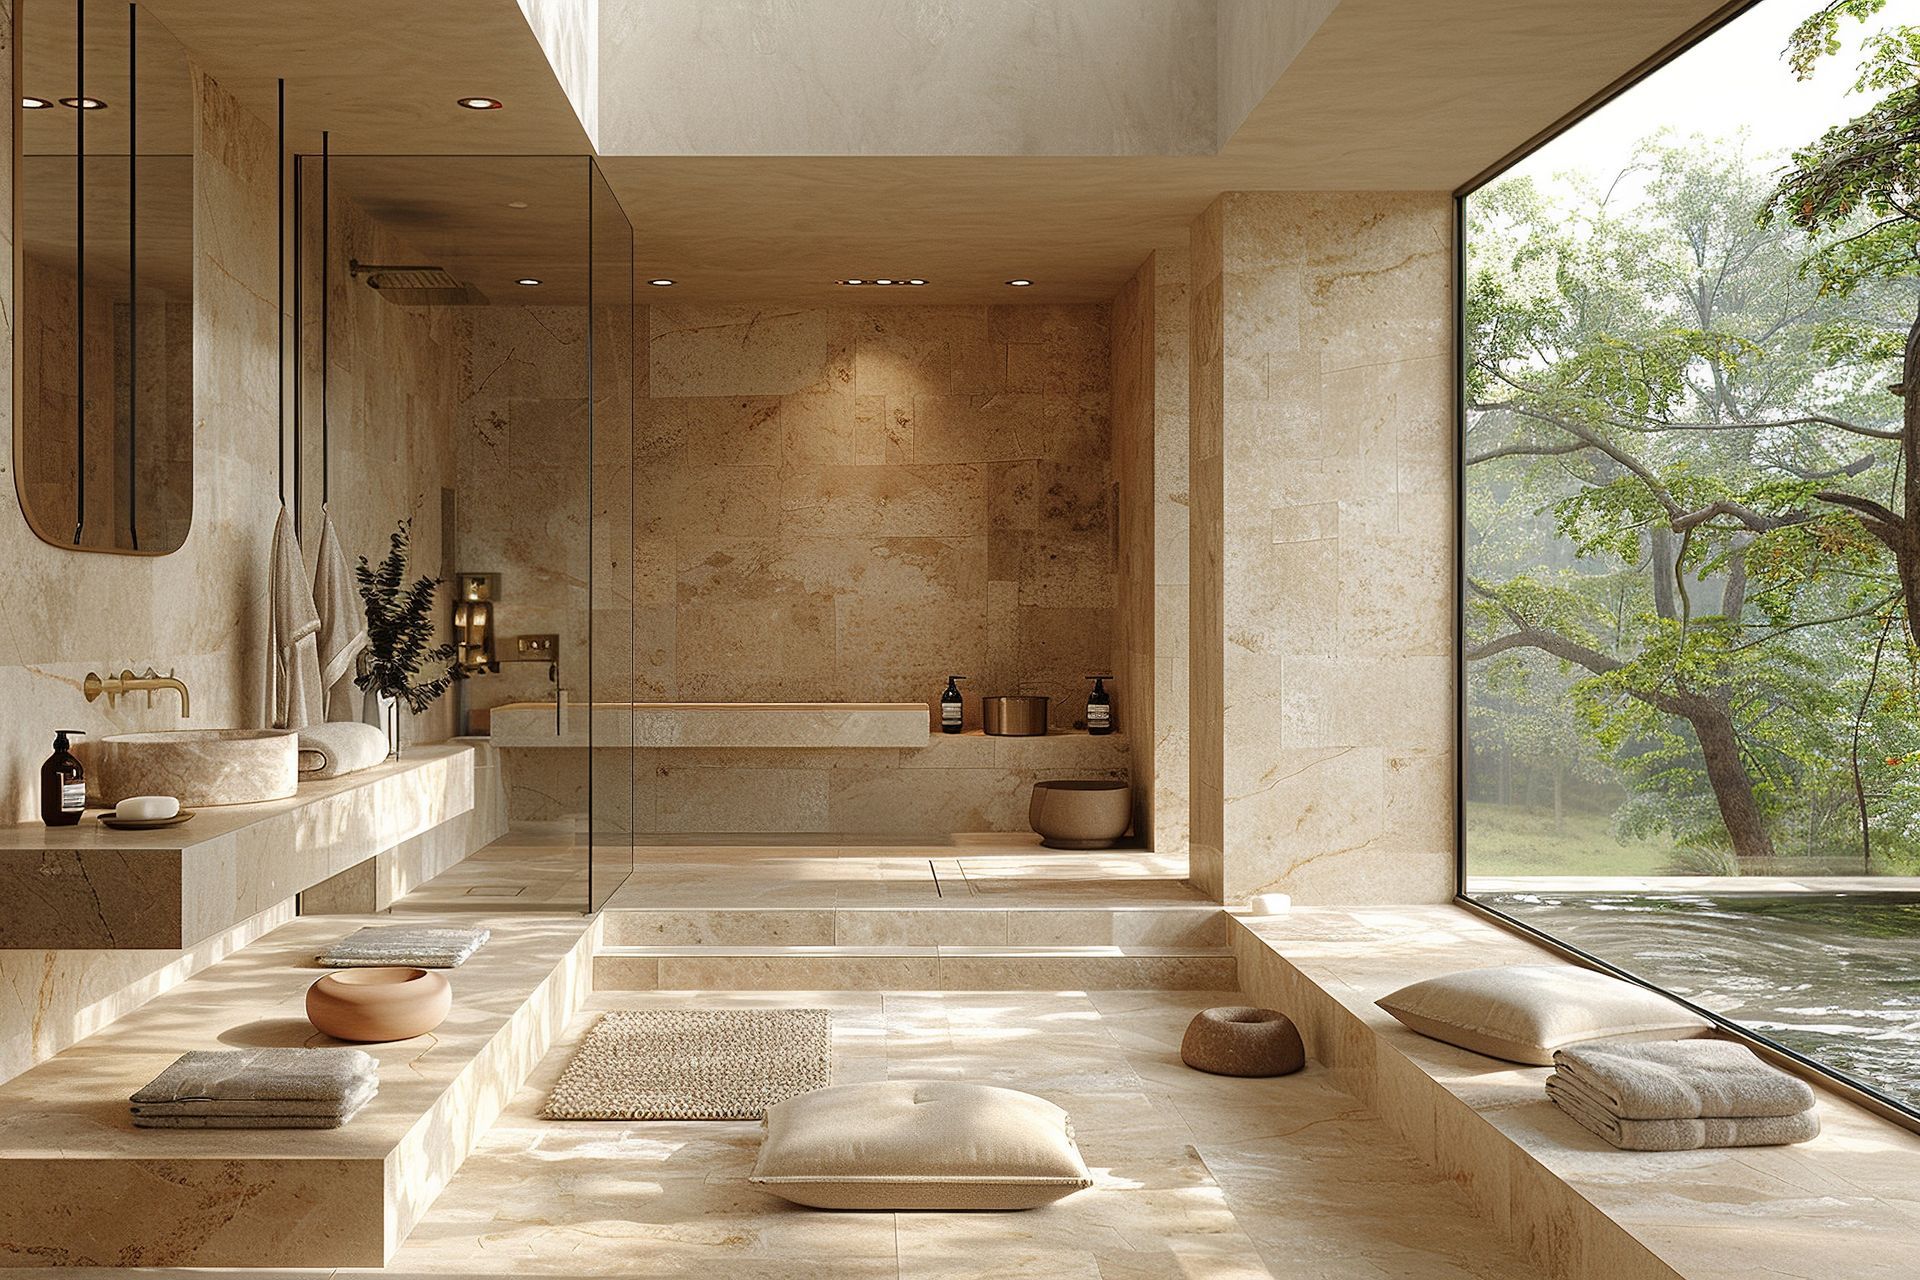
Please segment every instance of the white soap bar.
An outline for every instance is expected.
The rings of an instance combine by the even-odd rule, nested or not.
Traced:
[[[115,817],[125,820],[163,820],[177,816],[180,808],[178,800],[170,796],[149,795],[126,798],[120,801],[115,810]]]

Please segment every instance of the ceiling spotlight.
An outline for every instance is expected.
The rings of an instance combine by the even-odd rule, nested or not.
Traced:
[[[877,279],[872,283],[882,286],[887,286],[895,283],[892,279]]]
[[[518,285],[530,287],[540,286],[543,283],[541,279],[530,277],[521,277],[516,282]]]
[[[500,100],[488,97],[471,96],[457,99],[457,104],[462,107],[473,110],[490,110],[503,108],[503,104]]]
[[[52,101],[42,98],[30,96],[23,96],[19,102],[22,109],[30,110],[49,109],[55,105]]]
[[[94,110],[105,109],[107,105],[104,101],[90,97],[66,97],[59,100],[60,104],[67,107],[84,110]]]
[[[647,282],[650,286],[657,287],[669,287],[675,284],[675,280],[668,278],[651,279]]]
[[[911,279],[906,282],[911,286],[923,286],[927,284],[927,281],[923,279]]]
[[[514,209],[525,209],[529,207],[527,201],[520,201],[516,200],[507,203],[506,207]]]
[[[854,278],[852,279],[842,279],[839,283],[850,286],[859,286],[867,283],[862,279]]]
[[[1013,287],[1028,287],[1032,286],[1034,282],[1029,279],[1017,278],[1006,281],[1006,284]]]

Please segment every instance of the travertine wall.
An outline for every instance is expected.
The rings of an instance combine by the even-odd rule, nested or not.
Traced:
[[[588,324],[586,308],[501,306],[463,309],[457,322],[461,332],[456,439],[459,504],[455,571],[501,574],[500,602],[494,610],[502,654],[512,657],[512,637],[525,634],[558,634],[561,682],[576,702],[587,698],[590,557],[593,519],[589,504]],[[553,689],[544,664],[507,664],[499,674],[472,679],[461,692],[472,709],[518,700],[550,700]]]
[[[1057,729],[1083,718],[1086,674],[1110,670],[1114,552],[1107,308],[1095,306],[703,309],[655,306],[649,309],[648,398],[641,403],[636,449],[640,697],[673,700],[933,701],[950,673],[968,674],[968,724],[976,724],[980,694],[1047,693]],[[1115,695],[1125,725],[1128,692]]]
[[[1114,451],[1120,532],[1116,574],[1115,661],[1130,699],[1126,728],[1135,743],[1131,764],[1135,806],[1135,833],[1161,852],[1185,852],[1188,826],[1187,595],[1187,247],[1183,244],[1156,249],[1112,301]]]
[[[325,434],[320,359],[321,295],[317,269],[303,295],[306,372],[303,380],[302,544],[310,577],[317,559],[323,491],[350,565],[360,556],[381,560],[399,520],[411,519],[411,576],[441,575],[452,530],[443,529],[442,491],[455,483],[455,420],[461,362],[467,344],[458,309],[394,305],[351,275],[346,263],[426,261],[393,227],[376,220],[336,190],[330,194],[327,245],[333,266],[325,273],[328,377],[324,385]],[[442,741],[454,732],[453,697],[444,697],[421,716],[401,713],[402,738],[406,743]],[[308,203],[305,264],[320,264],[321,184],[316,180],[302,184]],[[443,636],[451,629],[449,604],[440,618]],[[323,443],[330,458],[330,474],[323,474]]]
[[[1439,193],[1227,193],[1194,224],[1191,316],[1193,869],[1196,883],[1233,903],[1260,891],[1283,891],[1309,903],[1441,901],[1452,895],[1452,516],[1451,199]]]
[[[277,224],[275,132],[203,75],[196,75],[194,335],[194,520],[182,550],[164,557],[142,558],[72,552],[37,540],[9,496],[0,516],[0,665],[0,768],[1,821],[38,821],[38,769],[59,726],[102,732],[172,728],[182,724],[173,696],[88,704],[79,689],[87,671],[175,667],[192,690],[194,726],[260,724],[265,696],[266,564],[277,503]],[[188,952],[0,951],[0,1077],[11,1076],[176,982],[291,913],[290,902]],[[12,307],[0,311],[0,482],[12,488]],[[0,293],[13,297],[11,221],[2,220],[7,243],[0,247]],[[335,494],[347,524],[366,485],[350,483]],[[411,465],[432,466],[430,448],[410,449]],[[412,487],[437,490],[441,481],[416,475]],[[12,170],[6,166],[0,197],[11,197]],[[0,2],[0,39],[12,26]]]

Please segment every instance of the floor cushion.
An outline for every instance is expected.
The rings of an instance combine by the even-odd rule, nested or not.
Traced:
[[[1017,1090],[953,1081],[887,1081],[828,1087],[770,1106],[764,1119],[765,1138],[750,1182],[795,1203],[819,1208],[879,1211],[914,1210],[1005,1210],[1034,1208],[1092,1184],[1074,1140],[1068,1113],[1047,1100]]]
[[[1532,1065],[1552,1065],[1554,1050],[1570,1045],[1600,1039],[1631,1040],[1677,1039],[1705,1034],[1712,1025],[1663,995],[1599,972],[1567,964],[1531,964],[1472,969],[1415,983],[1377,1001],[1378,1006],[1416,1032],[1484,1055]]]

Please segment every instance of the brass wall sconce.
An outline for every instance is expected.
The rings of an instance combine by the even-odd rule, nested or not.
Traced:
[[[453,624],[457,666],[466,674],[498,673],[500,668],[496,642],[495,606],[499,601],[500,575],[496,573],[461,573],[456,575]]]

